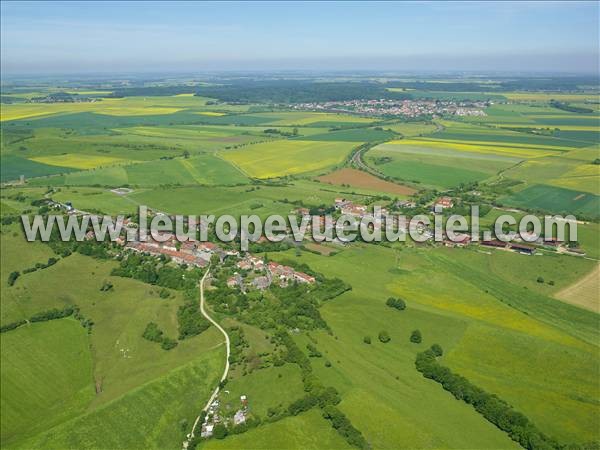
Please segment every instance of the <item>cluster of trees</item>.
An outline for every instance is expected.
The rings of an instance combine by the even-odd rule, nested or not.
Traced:
[[[143,338],[150,341],[160,343],[162,348],[165,350],[170,350],[174,348],[178,345],[177,341],[168,337],[164,335],[163,331],[159,328],[157,324],[153,322],[147,323],[147,325],[142,335]]]
[[[325,387],[313,372],[309,358],[302,352],[288,332],[281,327],[273,334],[273,341],[284,350],[280,365],[284,362],[296,364],[300,367],[305,395],[291,403],[287,408],[281,406],[268,409],[266,422],[274,422],[289,416],[294,416],[318,406],[323,410],[324,417],[331,421],[332,427],[336,429],[350,444],[362,449],[368,448],[366,441],[360,432],[354,427],[346,416],[334,406],[341,402],[341,397],[336,389],[332,387]],[[243,424],[229,429],[223,426],[217,431],[216,425],[213,434],[215,438],[221,439],[230,434],[235,434],[244,432],[261,424],[260,418],[256,417]]]
[[[442,354],[442,349],[438,344],[425,351],[418,353],[415,363],[417,370],[422,373],[424,377],[434,380],[441,384],[444,389],[450,392],[458,399],[470,404],[489,421],[502,430],[508,433],[511,438],[525,448],[530,450],[541,449],[555,449],[564,448],[559,443],[545,435],[523,414],[515,410],[507,403],[495,395],[491,394],[476,386],[464,377],[454,373],[448,368],[439,364],[436,358]]]
[[[406,94],[387,91],[386,86],[380,83],[366,81],[362,82],[316,82],[309,80],[258,80],[236,79],[225,85],[203,86],[201,90],[197,90],[197,96],[216,98],[224,102],[235,103],[276,103],[280,104],[314,102],[339,101],[359,99],[370,99],[393,98],[400,99],[411,98]]]
[[[181,340],[198,335],[209,328],[210,324],[201,314],[197,301],[197,289],[193,288],[185,292],[184,299],[184,304],[179,307],[177,314],[179,333],[179,340]]]
[[[70,316],[75,312],[75,307],[71,306],[68,306],[62,309],[53,308],[53,309],[37,313],[31,316],[29,320],[31,322],[39,322],[53,320],[62,318]]]
[[[298,128],[294,127],[292,131],[293,132],[289,132],[274,128],[271,128],[263,130],[263,133],[268,134],[273,134],[288,137],[298,136]]]
[[[550,105],[555,108],[569,112],[578,113],[583,113],[585,114],[594,112],[594,110],[589,108],[574,106],[567,103],[560,102],[555,100],[551,100]]]
[[[182,290],[195,288],[202,276],[202,271],[196,267],[189,270],[184,266],[176,266],[168,264],[170,260],[164,255],[157,257],[136,253],[131,253],[122,258],[120,265],[111,272],[111,275],[132,278],[151,284],[173,289]]]
[[[249,344],[245,337],[243,328],[238,326],[229,327],[227,331],[230,338],[231,350],[229,359],[229,363],[233,365],[241,362],[243,358],[243,349],[249,347]]]
[[[340,411],[334,406],[340,403],[341,397],[335,388],[331,387],[325,387],[316,376],[313,372],[309,358],[302,352],[288,333],[280,330],[275,334],[276,338],[286,349],[285,361],[290,363],[294,363],[300,366],[302,374],[304,389],[307,393],[305,396],[292,403],[288,408],[287,412],[292,415],[296,415],[313,407],[318,406],[323,410],[324,416],[331,421],[332,425],[350,444],[359,448],[367,448],[368,446],[360,431],[353,427],[349,419]]]
[[[279,242],[272,242],[268,241],[257,243],[259,242],[250,242],[248,246],[248,251],[251,253],[276,252],[285,251],[293,247],[292,243],[286,240]]]
[[[27,323],[28,321],[32,323],[59,319],[71,316],[80,321],[80,322],[88,331],[90,333],[94,323],[91,319],[86,319],[81,313],[78,307],[73,305],[74,306],[67,306],[61,309],[55,308],[34,314],[27,320],[23,319],[6,324],[0,327],[0,333],[13,330]]]
[[[404,300],[400,298],[397,298],[391,297],[387,299],[386,304],[389,307],[394,308],[398,310],[405,310],[406,308],[406,304]]]
[[[266,292],[255,290],[249,292],[245,295],[226,287],[225,281],[227,276],[223,273],[223,279],[219,278],[214,284],[216,288],[207,293],[207,299],[216,312],[233,316],[244,322],[258,327],[265,330],[274,329],[281,325],[291,329],[296,328],[306,330],[321,328],[329,328],[319,312],[320,300],[333,296],[342,291],[339,285],[334,285],[329,282],[313,286],[297,283],[292,284],[285,288],[273,286]]]
[[[34,267],[27,268],[23,270],[23,274],[31,273],[40,270],[50,267],[58,262],[58,258],[50,257],[46,263],[36,263]]]
[[[309,357],[318,357],[318,358],[322,357],[322,353],[316,348],[316,346],[310,343],[308,343],[306,347],[307,347],[309,353]]]

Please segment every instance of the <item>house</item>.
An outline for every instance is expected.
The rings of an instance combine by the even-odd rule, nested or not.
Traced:
[[[356,205],[351,202],[348,202],[347,204],[341,207],[341,211],[343,214],[352,215],[356,216],[361,217],[366,214],[367,210],[367,206],[363,205]]]
[[[334,201],[334,205],[336,209],[341,209],[352,203],[350,201],[343,198],[336,198]]]
[[[212,436],[214,428],[214,424],[205,424],[202,426],[201,433],[201,437],[206,438]]]
[[[245,414],[243,410],[238,410],[235,414],[233,418],[234,425],[239,425],[245,423],[246,419],[246,418]]]
[[[293,276],[295,280],[301,283],[313,283],[315,282],[315,278],[307,274],[300,272],[294,272]]]
[[[208,242],[202,242],[197,245],[197,247],[199,250],[208,252],[213,253],[219,249],[218,245],[215,244],[207,241]]]
[[[438,207],[442,209],[446,209],[454,207],[454,203],[451,197],[444,196],[439,198],[438,198],[434,204],[434,208]]]
[[[416,207],[416,203],[414,201],[406,200],[399,200],[393,205],[397,208],[402,208],[411,209]]]
[[[247,259],[246,259],[239,261],[236,265],[239,269],[244,270],[251,270],[253,266],[252,267],[252,263]]]
[[[307,208],[297,208],[295,211],[296,214],[302,217],[305,217],[310,216],[310,210]]]

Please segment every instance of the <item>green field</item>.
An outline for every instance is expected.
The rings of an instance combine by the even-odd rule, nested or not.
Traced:
[[[328,422],[322,417],[320,411],[312,410],[303,414],[285,419],[279,422],[273,423],[237,436],[232,436],[223,441],[212,440],[200,445],[198,448],[203,450],[218,449],[269,449],[273,448],[284,449],[329,450],[346,449],[352,448],[333,430]]]
[[[441,344],[447,354],[446,363],[481,386],[507,399],[546,432],[568,442],[597,439],[592,423],[600,413],[592,398],[597,400],[596,381],[600,368],[595,356],[598,329],[594,326],[595,316],[544,297],[548,306],[535,306],[537,296],[544,295],[534,278],[555,269],[557,284],[564,286],[587,270],[591,263],[580,259],[581,269],[569,273],[569,279],[559,280],[565,272],[554,266],[555,258],[539,260],[542,267],[520,270],[530,265],[526,256],[511,254],[479,254],[462,250],[402,251],[397,276],[392,251],[364,246],[341,252],[332,258],[303,253],[301,260],[328,274],[343,277],[353,285],[353,290],[325,306],[322,313],[332,327],[335,336],[317,335],[318,346],[333,364],[333,368],[317,367],[317,374],[344,393],[343,409],[375,447],[387,447],[398,441],[411,442],[413,446],[466,446],[478,440],[477,447],[508,447],[511,442],[493,441],[501,438],[468,407],[455,401],[435,384],[414,376],[414,355],[419,349],[436,342]],[[529,310],[520,311],[521,306],[510,307],[502,301],[516,289],[531,297]],[[387,296],[396,294],[408,300],[408,310],[399,313],[391,312],[384,304]],[[388,344],[374,343],[371,347],[362,343],[362,335],[376,336],[380,329],[387,329],[393,340]],[[485,268],[489,281],[494,280],[494,290],[490,291],[472,272],[476,268]],[[550,394],[546,375],[551,365],[561,372],[560,383],[554,383]],[[424,333],[424,344],[415,346],[408,341],[409,332],[416,327]],[[507,350],[481,354],[490,336],[494,336],[494,348]],[[465,270],[447,270],[458,255],[461,264],[467,262]],[[492,367],[507,367],[510,375],[492,374]],[[576,324],[583,319],[589,323],[586,334]],[[466,428],[449,425],[454,420],[471,424]],[[532,359],[530,355],[545,351],[545,357]],[[555,313],[562,317],[562,322],[553,322]],[[368,415],[360,414],[366,407],[372,412]],[[518,353],[510,352],[519,341]],[[465,361],[469,361],[469,370],[465,372]],[[462,433],[452,434],[458,427]]]
[[[524,189],[502,199],[507,205],[516,206],[526,208],[538,209],[555,213],[565,213],[580,214],[587,217],[596,218],[600,217],[600,196],[584,192],[571,190],[557,187],[539,184],[527,187]]]

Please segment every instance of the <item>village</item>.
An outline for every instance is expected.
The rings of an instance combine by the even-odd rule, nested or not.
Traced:
[[[353,113],[371,116],[399,116],[409,118],[415,118],[429,115],[433,118],[445,116],[486,116],[483,108],[490,106],[490,102],[476,101],[424,100],[391,100],[387,99],[371,100],[359,100],[300,103],[300,104],[289,105],[294,109],[340,113]]]
[[[225,248],[213,242],[192,240],[180,241],[173,235],[163,237],[159,235],[155,241],[150,234],[145,241],[125,239],[122,235],[118,237],[116,242],[128,250],[158,256],[164,255],[177,264],[184,264],[190,267],[206,268],[214,257],[222,263],[227,257],[236,259],[235,266],[237,270],[227,279],[227,287],[246,293],[251,290],[265,290],[274,284],[283,288],[292,283],[315,283],[314,277],[290,267],[254,255],[249,252],[243,252],[230,248]],[[369,219],[371,231],[385,228],[389,221],[399,234],[420,235],[417,245],[433,241],[434,237],[433,226],[419,222],[415,224],[411,223],[410,218],[391,213],[389,209],[408,211],[417,207],[413,200],[398,200],[386,207],[379,208],[380,216],[374,216],[372,207],[343,198],[335,198],[333,206],[336,215],[348,215],[358,220]],[[531,234],[524,239],[517,235],[510,243],[490,238],[472,242],[472,234],[455,232],[452,240],[444,233],[441,245],[448,247],[462,247],[477,244],[483,247],[509,251],[525,255],[533,255],[541,248],[577,256],[585,256],[584,252],[576,248],[571,248],[558,241]],[[453,208],[457,201],[449,196],[443,195],[430,202],[428,206],[430,213],[435,216]],[[324,216],[311,216],[309,208],[300,207],[290,211],[300,218],[309,217],[318,217],[320,228],[329,229]],[[50,206],[63,209],[70,215],[92,215],[84,211],[77,210],[70,202],[60,203],[49,201]],[[341,247],[349,244],[335,236],[331,243]],[[137,228],[137,224],[126,218],[123,224],[129,228]],[[89,230],[85,239],[94,239],[94,232]],[[267,242],[265,236],[258,240],[258,244]],[[286,239],[292,239],[290,229]],[[304,239],[312,239],[308,234]]]

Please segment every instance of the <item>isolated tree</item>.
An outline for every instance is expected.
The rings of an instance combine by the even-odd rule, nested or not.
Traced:
[[[363,338],[363,342],[366,344],[371,344],[371,338],[370,336],[366,336]]]
[[[186,160],[187,159],[190,157],[190,152],[188,150],[184,150],[183,152],[183,156]]]
[[[411,333],[410,340],[411,342],[416,343],[421,343],[422,339],[422,336],[420,331],[419,330],[415,330]]]

